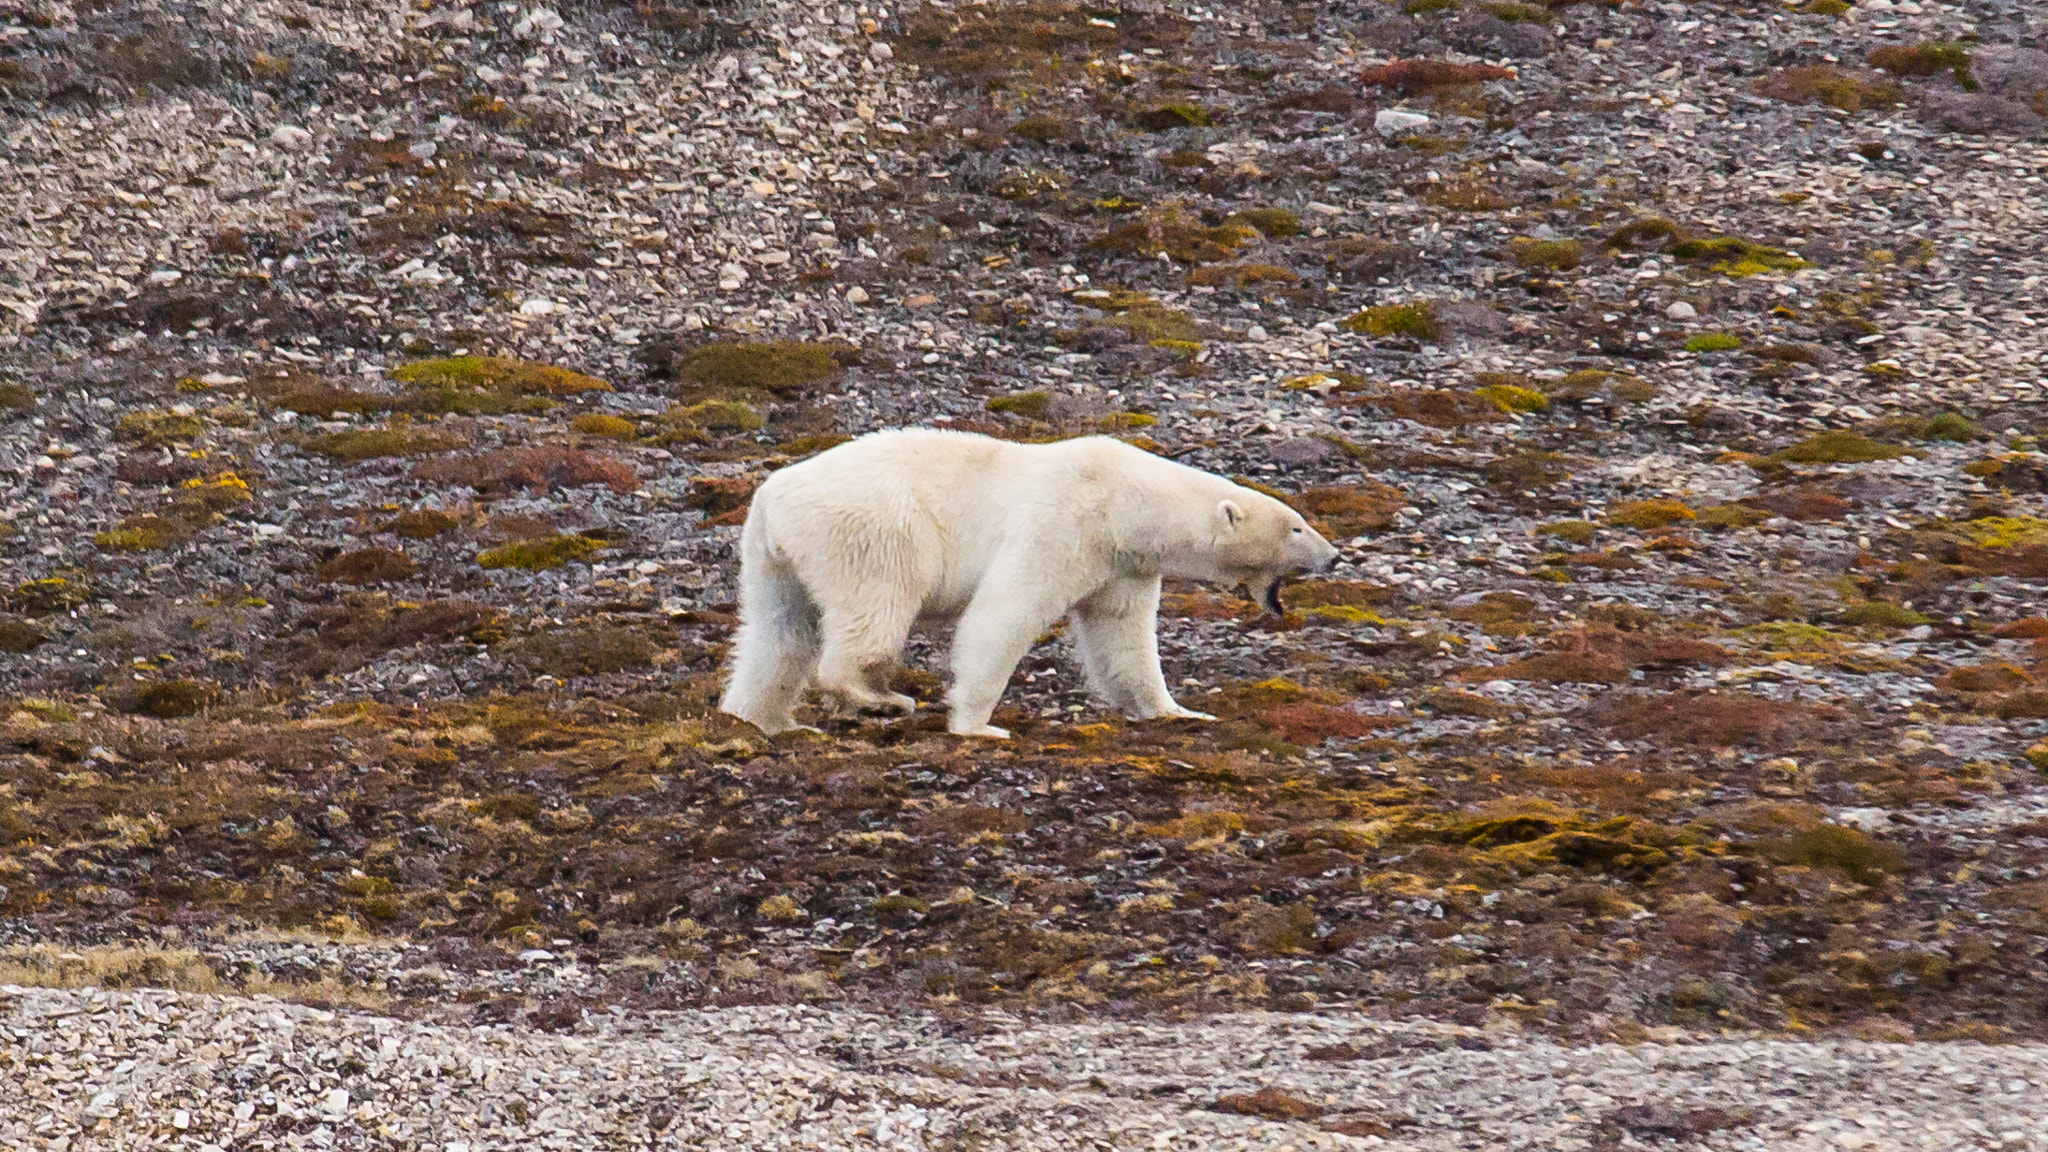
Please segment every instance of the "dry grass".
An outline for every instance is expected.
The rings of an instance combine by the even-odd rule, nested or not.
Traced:
[[[259,973],[225,976],[196,950],[122,945],[68,949],[42,944],[0,950],[0,984],[42,988],[157,989],[213,995],[273,996],[281,1000],[324,1008],[353,1008],[375,1012],[389,1009],[393,998],[384,990],[364,985],[347,984],[326,978],[316,982],[294,983],[279,981]]]

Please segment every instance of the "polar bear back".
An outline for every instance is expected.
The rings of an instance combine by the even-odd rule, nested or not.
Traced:
[[[878,581],[917,591],[924,616],[957,614],[997,563],[1024,564],[1072,574],[1098,571],[1107,580],[1121,560],[1158,551],[1152,537],[1173,524],[1193,493],[1198,511],[1237,489],[1228,482],[1109,438],[1091,437],[1038,445],[1019,444],[961,432],[915,429],[873,433],[774,473],[756,494],[746,531],[812,589]]]

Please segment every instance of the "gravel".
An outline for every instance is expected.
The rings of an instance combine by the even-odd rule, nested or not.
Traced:
[[[31,989],[4,985],[0,1141],[21,1148],[406,1148],[446,1151],[597,1147],[1002,1149],[1533,1148],[1629,1147],[1676,1137],[1723,1149],[2039,1148],[2048,1131],[2038,1103],[2048,1083],[2048,1049],[2037,1047],[1673,1036],[1664,1042],[1567,1047],[1506,1032],[1364,1019],[1354,1014],[1239,1014],[1183,1024],[1116,1022],[1034,1025],[997,1013],[964,1020],[777,1007],[587,1017],[572,1036],[511,1027],[443,1027],[307,1008],[266,997]],[[1288,1120],[1219,1111],[1260,1095],[1274,1108],[1318,1115]]]

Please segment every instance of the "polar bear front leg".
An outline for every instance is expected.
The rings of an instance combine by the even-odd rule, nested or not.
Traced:
[[[1211,719],[1215,717],[1181,707],[1171,696],[1158,658],[1156,627],[1160,588],[1159,576],[1146,578],[1120,577],[1075,605],[1072,616],[1078,650],[1089,687],[1108,704],[1133,720],[1166,717]]]
[[[1015,669],[1035,641],[1070,608],[1072,598],[1047,589],[1034,589],[1019,579],[995,579],[982,583],[957,623],[953,649],[953,682],[948,694],[950,733],[1004,739],[1011,733],[988,722]]]

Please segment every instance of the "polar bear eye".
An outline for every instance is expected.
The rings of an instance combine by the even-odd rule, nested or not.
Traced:
[[[1292,529],[1292,533],[1297,535],[1302,534],[1304,530],[1300,527],[1296,527]]]

